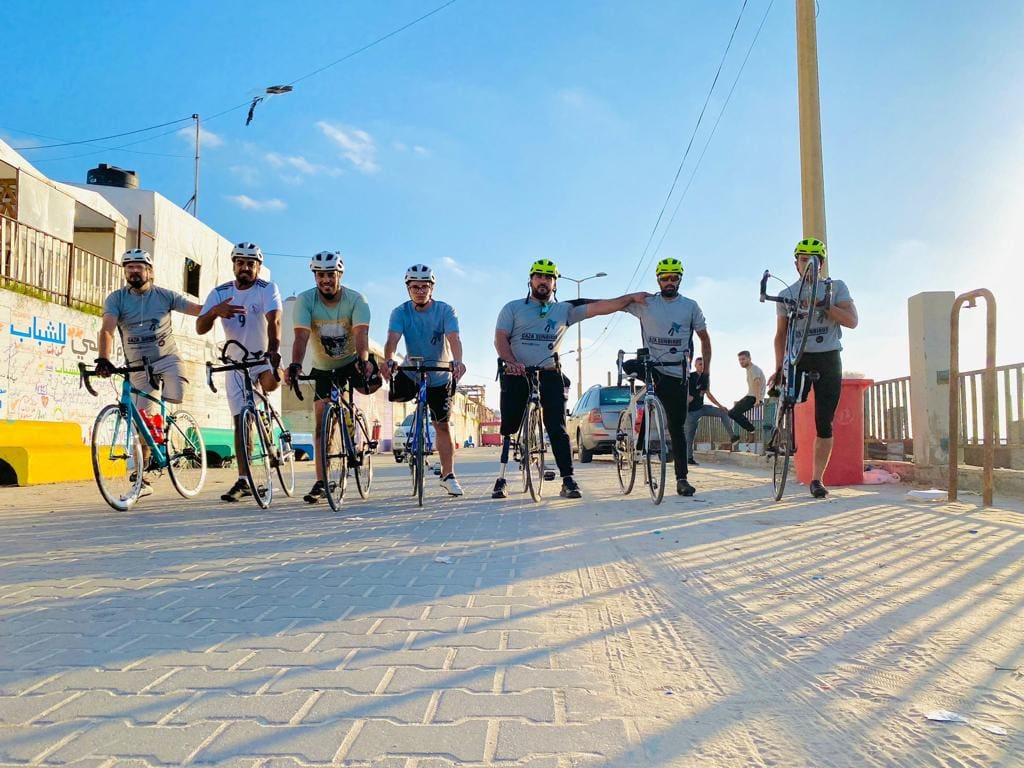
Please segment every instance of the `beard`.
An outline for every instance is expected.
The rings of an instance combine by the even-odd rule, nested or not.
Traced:
[[[125,278],[129,286],[137,290],[141,289],[147,283],[147,278],[143,275],[132,275]]]
[[[334,301],[338,294],[338,291],[328,291],[318,286],[318,290],[322,298],[328,301]]]
[[[677,296],[679,292],[679,284],[670,285],[672,284],[662,287],[660,293],[665,298],[673,298]]]
[[[551,298],[552,292],[546,285],[542,285],[531,289],[531,294],[534,299],[543,302]]]
[[[236,281],[241,288],[247,288],[253,285],[255,281],[254,275],[246,272],[241,272],[236,275]]]

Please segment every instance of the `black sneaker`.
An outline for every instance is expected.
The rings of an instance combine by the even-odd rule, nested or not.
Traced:
[[[678,495],[689,497],[694,495],[696,489],[688,483],[687,479],[683,478],[684,479],[678,479],[676,487]]]
[[[732,435],[730,438],[730,442],[731,446],[735,446],[739,443],[740,439],[740,437],[737,433],[737,435]]]
[[[809,489],[812,496],[816,498],[824,498],[828,496],[829,492],[827,488],[818,480],[813,480],[810,484]]]
[[[562,478],[562,486],[560,492],[560,496],[567,498],[576,499],[582,498],[582,494],[577,483],[572,476],[567,476]]]
[[[317,480],[309,493],[305,494],[304,501],[311,504],[319,502],[326,494],[325,481]]]
[[[498,478],[495,483],[492,493],[492,499],[508,498],[507,481],[505,478]]]
[[[239,478],[230,490],[221,495],[221,500],[227,502],[238,502],[241,498],[252,495],[249,485],[247,480]]]
[[[699,466],[698,462],[693,458],[692,457],[688,459],[688,465],[693,466]]]

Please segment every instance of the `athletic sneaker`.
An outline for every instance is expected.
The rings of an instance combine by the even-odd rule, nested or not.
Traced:
[[[560,492],[560,496],[568,498],[577,499],[582,498],[582,494],[578,485],[572,476],[567,476],[562,478],[562,486]]]
[[[441,484],[448,493],[452,496],[463,496],[463,490],[453,473],[451,473],[441,479]]]
[[[310,491],[302,498],[308,503],[318,503],[326,494],[326,489],[324,481],[317,480]]]
[[[693,458],[692,457],[688,459],[688,465],[693,466],[699,466],[698,462]]]
[[[145,497],[153,494],[153,489],[150,483],[144,478],[137,498]],[[130,482],[134,483],[136,479],[136,475],[134,472],[130,477]],[[122,497],[123,501],[127,496],[127,495]]]
[[[677,494],[680,495],[689,497],[694,495],[696,489],[691,485],[689,483],[687,479],[677,479]]]
[[[226,502],[238,502],[241,498],[252,495],[251,491],[249,487],[248,481],[242,478],[238,478],[234,485],[228,491],[221,495],[221,499]]]
[[[492,499],[508,498],[507,481],[505,478],[498,478],[495,483],[492,493]]]
[[[829,492],[827,488],[818,480],[813,480],[810,485],[809,488],[811,495],[816,498],[824,498],[828,496]]]

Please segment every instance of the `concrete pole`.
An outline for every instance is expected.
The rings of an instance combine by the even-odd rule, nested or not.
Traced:
[[[801,174],[803,237],[815,237],[827,243],[824,190],[817,49],[816,38],[815,0],[796,0],[796,27],[799,123]],[[824,265],[824,276],[828,276],[828,259]]]

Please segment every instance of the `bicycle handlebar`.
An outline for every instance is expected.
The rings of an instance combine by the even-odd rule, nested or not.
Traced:
[[[206,361],[207,376],[206,376],[208,386],[214,394],[218,391],[213,383],[213,373],[237,370],[247,370],[264,364],[270,360],[270,353],[261,352],[250,353],[247,348],[237,341],[232,339],[225,343],[222,349],[220,359],[226,364],[216,367],[212,362]],[[246,354],[242,361],[234,361],[227,357],[227,348],[233,344],[239,348]],[[277,367],[272,365],[271,370],[276,381],[280,381],[280,375]]]
[[[128,365],[120,367],[114,367],[111,372],[111,375],[121,375],[126,377],[131,373],[144,371],[146,372],[150,383],[154,390],[158,389],[159,385],[151,366],[147,358],[143,356],[141,364],[134,366]],[[92,396],[97,397],[98,393],[93,388],[90,383],[90,378],[100,375],[95,368],[89,369],[85,363],[79,362],[78,365],[79,370],[80,386],[84,386]]]

